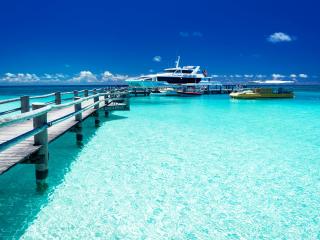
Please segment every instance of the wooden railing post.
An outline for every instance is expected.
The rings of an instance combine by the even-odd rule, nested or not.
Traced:
[[[75,120],[78,121],[78,124],[75,126],[76,138],[77,145],[82,146],[83,135],[82,132],[82,113],[78,113],[80,114],[75,115]],[[76,112],[81,110],[82,108],[82,104],[80,103],[74,105],[75,111]],[[80,97],[75,97],[74,99],[75,101],[81,99]]]
[[[98,127],[100,123],[99,116],[99,104],[98,104],[94,106],[94,108],[96,111],[94,112],[95,122],[95,126]],[[99,101],[99,96],[95,97],[94,98],[94,103],[95,103]],[[97,90],[95,88],[93,91],[94,96],[95,95],[97,94]]]
[[[34,136],[34,145],[38,146],[41,145],[41,147],[39,150],[37,155],[38,159],[35,165],[36,175],[36,181],[38,189],[42,190],[46,188],[47,188],[46,179],[48,175],[48,160],[49,156],[48,151],[48,132],[47,127],[46,129],[39,133]],[[42,127],[47,124],[47,113],[45,113],[37,117],[33,118],[33,125],[34,129]],[[45,103],[33,103],[32,105],[32,109],[35,110],[46,106]]]
[[[78,97],[79,94],[77,90],[72,91],[74,92],[74,97]]]
[[[89,92],[86,88],[86,90],[84,90],[84,96],[87,97],[89,96]]]
[[[56,105],[60,105],[61,103],[61,92],[56,92],[55,95],[55,103]]]
[[[105,92],[104,97],[105,102],[105,106],[109,104],[108,103],[109,100],[107,92]]]
[[[109,113],[106,108],[108,106],[109,102],[109,97],[107,93],[107,91],[106,89],[104,97],[105,101],[105,108],[104,106],[105,110],[104,113],[105,111],[105,117],[108,117],[109,115]]]
[[[82,108],[82,107],[81,103],[78,103],[74,105],[75,111],[76,112],[81,110]],[[78,121],[82,121],[82,113],[78,113],[80,114],[75,115],[75,120]],[[74,99],[75,101],[81,99],[80,97],[75,97]]]
[[[22,96],[20,97],[21,107],[21,113],[29,112],[30,110],[30,101],[29,96]]]
[[[97,97],[94,97],[94,101],[95,103],[99,101],[99,96],[95,96]],[[99,104],[98,104],[94,106],[94,109],[99,109]],[[97,94],[97,90],[95,89],[94,88],[93,94],[96,95]]]

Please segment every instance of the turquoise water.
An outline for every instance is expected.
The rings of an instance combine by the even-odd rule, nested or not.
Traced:
[[[242,101],[229,99],[227,95],[215,95],[192,98],[158,97],[131,98],[131,112],[115,112],[109,119],[102,118],[101,128],[95,129],[91,117],[85,123],[85,147],[76,148],[74,133],[68,133],[50,146],[50,174],[48,180],[50,187],[46,193],[36,193],[34,179],[34,167],[30,165],[20,165],[0,177],[0,239],[54,239],[208,239],[320,239],[320,131],[319,127],[320,111],[320,91],[299,91],[293,100]]]

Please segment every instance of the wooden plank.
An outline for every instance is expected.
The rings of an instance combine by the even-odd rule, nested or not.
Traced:
[[[29,145],[23,144],[18,144],[12,147],[11,148],[0,153],[0,174],[2,174],[7,171],[12,167],[14,166],[23,160],[28,158],[30,156],[37,151],[38,151],[41,146],[34,146],[29,141]]]

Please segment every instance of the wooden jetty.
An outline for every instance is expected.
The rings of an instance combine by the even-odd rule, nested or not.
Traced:
[[[109,89],[102,89],[86,90],[61,93],[59,92],[38,96],[22,96],[18,98],[0,101],[0,105],[17,102],[21,106],[0,113],[0,174],[3,174],[17,164],[24,163],[35,164],[36,178],[37,184],[40,188],[46,186],[45,181],[48,175],[48,162],[49,158],[48,145],[68,131],[72,131],[76,133],[76,139],[77,143],[81,143],[82,139],[82,121],[90,116],[95,117],[95,125],[99,126],[99,110],[103,109],[107,117],[111,111],[122,111],[131,109],[130,108],[127,88]],[[52,101],[45,101],[29,104],[32,99],[48,99]]]
[[[129,92],[131,96],[149,96],[151,92],[151,90],[147,88],[139,88],[135,87],[130,89],[129,88]]]
[[[209,95],[210,94],[229,94],[235,90],[239,89],[238,88],[238,85],[234,84],[223,84],[212,87],[204,85],[202,86],[203,94]],[[148,96],[154,91],[161,89],[162,87],[145,88],[141,87],[133,87],[129,89],[129,92],[130,96]],[[182,86],[180,85],[174,85],[174,88],[178,88]],[[245,87],[245,85],[242,85],[242,87]]]

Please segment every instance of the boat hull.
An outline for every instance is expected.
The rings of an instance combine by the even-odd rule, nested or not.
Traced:
[[[178,77],[170,77],[162,76],[158,76],[157,79],[157,81],[162,82],[166,82],[170,84],[182,84],[199,83],[201,80],[201,78],[194,78]]]
[[[274,93],[267,94],[249,93],[251,94],[245,93],[246,94],[240,93],[232,93],[231,92],[230,97],[237,99],[274,99],[289,98],[293,98],[295,94],[291,93],[273,94]]]

